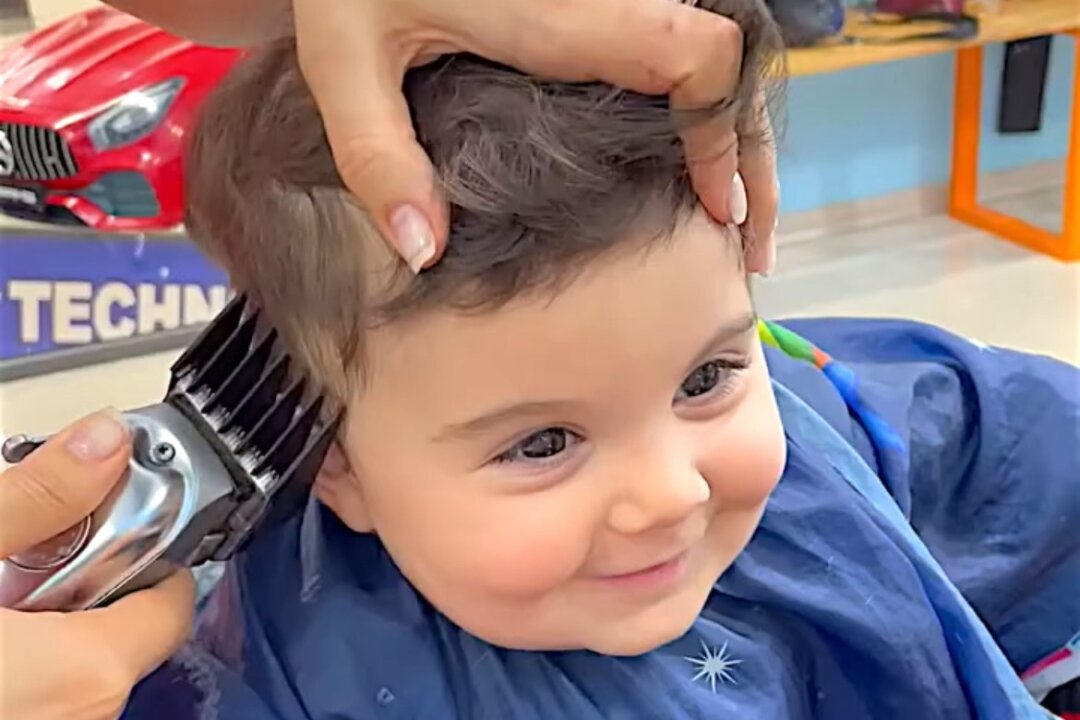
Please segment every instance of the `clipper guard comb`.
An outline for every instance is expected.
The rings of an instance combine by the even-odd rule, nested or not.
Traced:
[[[34,610],[72,610],[104,605],[128,593],[153,585],[179,568],[230,558],[259,527],[289,519],[301,509],[341,420],[341,409],[328,408],[324,397],[291,367],[291,360],[281,347],[276,332],[244,296],[238,296],[212,321],[173,366],[168,392],[163,402],[123,414],[132,434],[133,454],[125,476],[93,516],[44,544],[0,562],[0,606]],[[45,441],[18,435],[4,443],[3,454],[8,462],[20,462]]]

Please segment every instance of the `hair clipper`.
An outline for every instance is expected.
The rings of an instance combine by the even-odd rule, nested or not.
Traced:
[[[261,324],[260,315],[242,295],[237,297],[212,321],[172,367],[169,388],[162,402],[122,414],[132,435],[133,450],[126,474],[96,511],[74,527],[36,547],[0,562],[0,606],[23,610],[79,610],[105,605],[131,592],[154,585],[178,569],[230,558],[259,527],[286,519],[301,509],[341,420],[341,409],[329,409],[323,397],[290,370],[290,357],[281,349],[276,331]],[[3,444],[3,456],[9,463],[18,463],[46,440],[17,435]]]

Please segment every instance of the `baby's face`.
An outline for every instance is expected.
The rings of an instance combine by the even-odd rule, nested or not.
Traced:
[[[426,598],[459,626],[490,643],[520,649],[587,649],[613,655],[639,654],[681,636],[701,610],[712,585],[749,541],[785,462],[785,444],[734,240],[699,214],[668,245],[598,261],[556,297],[525,298],[495,312],[475,314],[431,313],[384,327],[368,336],[369,384],[351,411],[345,446],[353,477],[325,486],[322,496],[352,528],[376,532],[403,573]]]

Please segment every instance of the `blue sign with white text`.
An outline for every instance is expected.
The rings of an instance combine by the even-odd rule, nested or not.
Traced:
[[[40,234],[4,228],[0,233],[0,361],[156,334],[165,331],[204,325],[225,306],[229,294],[224,273],[209,262],[184,236],[158,236],[79,234]]]

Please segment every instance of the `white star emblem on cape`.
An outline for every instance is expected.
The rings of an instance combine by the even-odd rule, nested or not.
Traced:
[[[731,670],[743,661],[729,658],[727,651],[728,645],[726,641],[718,650],[710,649],[702,639],[702,655],[695,657],[685,657],[683,658],[697,668],[697,673],[693,676],[694,681],[705,679],[714,694],[716,691],[717,681],[737,684]]]

